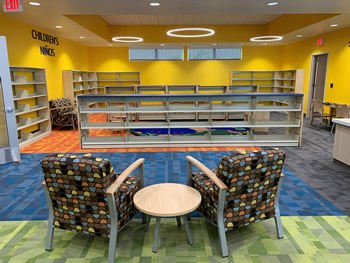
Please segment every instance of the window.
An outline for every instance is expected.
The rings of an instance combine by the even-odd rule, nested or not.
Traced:
[[[129,52],[129,57],[131,61],[134,60],[183,60],[184,53],[183,48],[178,48],[158,49],[131,49],[130,47]]]
[[[242,57],[242,49],[240,48],[189,48],[188,51],[188,60],[240,60]]]

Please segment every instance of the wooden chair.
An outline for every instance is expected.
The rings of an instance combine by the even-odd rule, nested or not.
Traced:
[[[349,118],[349,109],[347,105],[348,104],[338,104],[334,103],[336,111],[336,116],[334,117],[339,118]],[[332,127],[330,134],[332,134],[335,126],[335,125],[334,121]]]
[[[315,117],[318,117],[319,119],[318,126],[317,124],[317,129],[319,129],[321,124],[324,118],[325,119],[331,118],[331,115],[327,114],[324,113],[323,108],[323,103],[319,100],[312,100],[311,111],[311,116],[310,123],[311,127],[313,125],[313,121]]]
[[[202,196],[202,201],[198,211],[208,220],[217,227],[222,251],[222,256],[227,258],[228,254],[226,236],[226,232],[257,222],[268,219],[274,218],[276,226],[278,238],[283,238],[283,229],[280,217],[279,202],[279,195],[283,178],[282,169],[285,157],[284,153],[278,149],[270,149],[265,151],[239,152],[223,157],[217,169],[212,171],[197,160],[190,156],[186,156],[187,162],[187,184],[192,186],[200,192]],[[192,165],[197,167],[201,172],[192,172]]]
[[[42,183],[48,204],[49,212],[48,229],[45,249],[50,251],[52,247],[54,228],[58,228],[91,235],[109,238],[109,245],[108,262],[111,263],[115,261],[115,255],[117,240],[117,233],[124,228],[129,221],[138,213],[133,204],[133,197],[137,191],[144,186],[144,158],[139,159],[132,164],[120,175],[114,173],[114,168],[108,159],[88,156],[81,156],[65,154],[49,154],[42,159],[41,163],[45,181]],[[138,176],[128,176],[138,167]],[[143,222],[145,218],[143,214]]]

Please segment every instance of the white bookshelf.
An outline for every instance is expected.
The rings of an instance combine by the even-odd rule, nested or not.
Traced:
[[[10,68],[12,89],[15,108],[15,112],[18,138],[20,147],[28,145],[35,141],[48,136],[51,132],[50,112],[49,107],[45,68],[17,67],[11,66]]]
[[[232,146],[300,146],[301,142],[303,111],[303,94],[287,93],[238,93],[234,94],[130,94],[86,95],[78,96],[78,111],[80,142],[82,148],[108,148],[131,147],[177,147]],[[88,115],[93,113],[120,114],[125,115],[125,121],[117,123],[110,122],[102,123],[91,123]],[[170,134],[170,128],[209,128],[208,135],[188,136],[174,136]],[[168,134],[164,136],[131,136],[130,129],[145,128],[149,129],[160,128],[168,129]],[[213,120],[213,113],[250,113],[249,119],[241,121]],[[255,113],[263,112],[285,112],[286,119],[282,121],[274,121],[270,120],[262,121],[255,119]],[[216,128],[248,128],[247,135],[213,135],[211,131]],[[90,130],[103,130],[106,129],[121,129],[126,130],[126,136],[117,136],[95,137],[91,135]],[[167,119],[156,118],[152,121],[131,121],[130,116],[140,113],[157,116],[166,115]],[[206,118],[195,121],[181,121],[177,114],[187,115],[186,120],[192,118],[195,113],[205,113]],[[263,134],[255,132],[259,128],[281,128],[285,130],[285,134],[275,134],[269,131]],[[288,101],[288,105],[277,105],[265,106],[256,102],[270,102],[276,99]],[[88,107],[89,103],[105,103],[109,105],[117,103],[119,107],[93,108]],[[224,101],[230,103],[215,104],[216,101]],[[243,104],[235,103],[243,101],[247,102]],[[206,102],[204,105],[195,102]],[[191,102],[186,105],[182,102]]]

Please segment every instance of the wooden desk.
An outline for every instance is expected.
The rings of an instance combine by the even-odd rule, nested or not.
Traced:
[[[329,113],[331,117],[328,120],[328,126],[331,126],[332,122],[332,117],[335,117],[336,115],[335,103],[323,103],[324,108],[325,107],[329,107]],[[350,105],[347,105],[349,109],[350,109]]]
[[[336,124],[335,138],[334,145],[333,154],[333,158],[337,160],[350,166],[350,118],[346,119],[342,118],[343,119],[333,119],[333,120]]]

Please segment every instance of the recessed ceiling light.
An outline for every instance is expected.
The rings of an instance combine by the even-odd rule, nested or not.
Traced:
[[[218,44],[214,43],[211,45],[215,45],[214,46]]]
[[[63,28],[63,26],[57,25],[54,27],[59,29]]]
[[[333,27],[337,27],[339,25],[337,24],[333,24],[329,26]]]
[[[270,6],[273,6],[278,5],[278,2],[274,1],[275,2],[270,2],[266,5]]]
[[[86,38],[84,36],[80,36],[81,40],[82,39]]]
[[[165,44],[160,44],[160,46],[165,46]]]
[[[303,37],[300,33],[299,35],[295,36],[299,38]]]
[[[121,36],[119,37],[114,37],[113,36],[112,41],[117,42],[124,42],[128,43],[133,42],[143,42],[143,38],[130,36]]]
[[[177,29],[169,30],[167,33],[168,36],[179,37],[186,38],[199,37],[203,37],[210,36],[215,34],[215,32],[213,29],[203,28],[179,28]],[[206,32],[206,33],[194,35],[185,35],[175,33],[177,32],[183,32],[186,31],[202,31]]]
[[[35,6],[40,6],[40,3],[38,2],[29,2],[30,5]]]
[[[150,4],[150,5],[155,7],[160,5],[160,3],[158,2],[153,2],[151,3]]]
[[[283,39],[283,37],[281,36],[261,36],[257,37],[254,37],[250,39],[250,41],[257,42],[266,42],[279,41]]]

